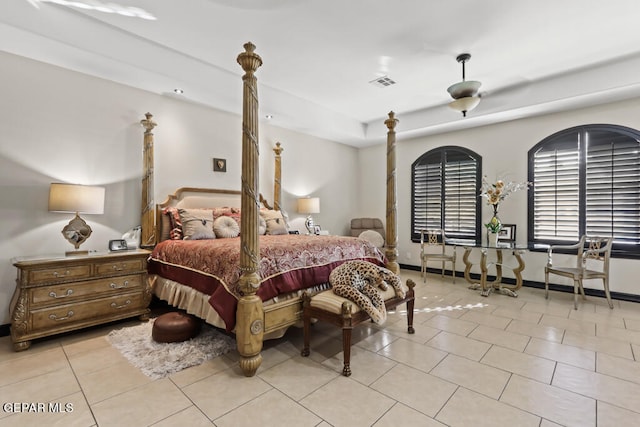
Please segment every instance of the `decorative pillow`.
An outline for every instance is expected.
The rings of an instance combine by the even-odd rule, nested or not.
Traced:
[[[283,217],[280,211],[270,210],[260,210],[261,217],[265,219],[266,225],[266,234],[273,235],[279,235],[288,234],[287,226]]]
[[[228,216],[233,218],[239,223],[240,223],[240,219],[241,209],[236,207],[219,207],[213,209],[213,213],[214,221],[217,217],[222,216]]]
[[[168,207],[163,209],[163,213],[168,216],[170,225],[169,238],[173,240],[181,240],[183,236],[182,231],[182,225],[180,216],[177,208],[173,207]]]
[[[226,215],[222,215],[217,218],[213,221],[213,229],[217,238],[230,238],[239,236],[240,228],[237,222],[232,218]]]
[[[181,218],[183,239],[188,240],[214,239],[216,237],[213,230],[213,214],[211,209],[179,209],[178,211]]]
[[[384,239],[382,235],[378,232],[374,230],[365,230],[358,236],[359,238],[367,241],[377,247],[381,249],[384,245]]]
[[[170,233],[171,229],[171,220],[169,215],[164,208],[160,217],[161,224],[160,225],[160,241],[169,240],[171,239]]]
[[[259,218],[259,235],[265,235],[267,231],[267,225],[265,220],[261,215]]]
[[[288,232],[291,228],[290,223],[290,219],[287,211],[281,210],[280,211],[284,219],[285,225]]]

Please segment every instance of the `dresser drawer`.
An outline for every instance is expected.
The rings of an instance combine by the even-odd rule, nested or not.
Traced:
[[[142,308],[143,300],[142,293],[138,292],[95,300],[70,304],[47,308],[32,310],[30,313],[33,330],[57,328],[61,326],[95,318],[100,318],[107,319],[111,316],[115,317],[125,312],[135,310]]]
[[[29,276],[29,283],[35,284],[59,281],[77,280],[84,278],[89,278],[91,275],[90,265],[86,264],[85,265],[65,266],[67,267],[51,268],[30,270],[28,274]]]
[[[95,274],[98,276],[110,275],[115,274],[124,274],[134,272],[139,272],[145,270],[144,263],[144,259],[139,258],[135,259],[121,260],[103,263],[99,263],[95,264]]]
[[[127,276],[120,276],[89,281],[55,285],[31,289],[31,303],[35,306],[40,305],[61,304],[65,304],[67,300],[72,301],[90,295],[105,293],[122,293],[131,290],[141,289],[142,285],[141,275],[129,275]]]

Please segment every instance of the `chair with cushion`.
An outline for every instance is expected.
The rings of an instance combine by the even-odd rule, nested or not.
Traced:
[[[367,241],[381,250],[384,246],[384,237],[378,232],[374,230],[365,230],[358,236],[359,238]]]
[[[368,230],[372,230],[378,232],[384,238],[385,234],[385,230],[382,221],[378,218],[355,218],[351,220],[350,227],[350,235],[353,237],[358,237],[363,232]]]
[[[606,298],[611,309],[613,309],[613,305],[610,294],[609,287],[609,263],[613,240],[612,238],[583,235],[577,244],[573,245],[551,245],[548,249],[548,260],[545,269],[545,296],[548,300],[549,280],[549,273],[572,279],[574,283],[574,309],[577,309],[578,291],[586,299],[583,284],[583,280],[594,279],[602,279]],[[575,267],[564,267],[553,264],[552,259],[553,251],[571,251],[576,253],[576,262]]]
[[[455,277],[456,249],[454,245],[452,253],[447,253],[446,248],[446,235],[444,230],[440,229],[435,229],[431,230],[422,230],[420,239],[421,251],[420,260],[421,258],[421,275],[426,283],[426,276],[427,262],[434,261],[441,262],[442,276],[444,278],[445,263],[450,262],[452,269],[452,279],[455,284]]]

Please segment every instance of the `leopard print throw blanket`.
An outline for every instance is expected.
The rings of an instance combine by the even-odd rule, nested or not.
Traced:
[[[378,289],[386,291],[389,285],[393,287],[397,296],[403,298],[407,295],[402,287],[400,278],[389,270],[366,261],[347,261],[336,268],[330,274],[329,281],[335,294],[353,302],[369,315],[376,324],[383,324],[386,320],[387,314],[384,301]]]

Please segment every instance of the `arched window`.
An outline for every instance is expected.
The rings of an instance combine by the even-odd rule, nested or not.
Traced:
[[[478,197],[481,180],[481,159],[479,155],[465,148],[453,146],[447,146],[434,149],[425,153],[412,164],[412,204],[411,235],[412,241],[417,242],[420,238],[420,231],[426,229],[444,229],[448,237],[471,240],[480,242],[480,206]]]
[[[534,184],[528,200],[529,217],[528,226],[529,241],[535,244],[564,244],[576,242],[584,234],[614,237],[613,254],[619,256],[629,256],[640,255],[640,131],[621,126],[604,124],[594,124],[575,127],[558,132],[544,139],[529,151],[529,180]]]

